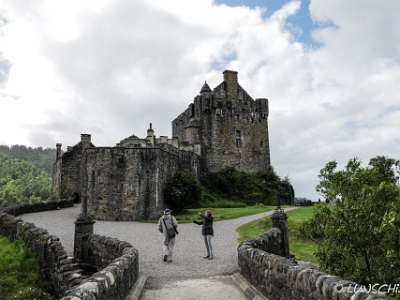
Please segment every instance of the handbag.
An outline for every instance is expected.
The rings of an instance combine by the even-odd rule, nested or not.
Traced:
[[[167,234],[168,238],[174,238],[176,236],[175,229],[174,227],[168,228],[164,219],[163,217],[163,220],[165,227],[167,230]]]

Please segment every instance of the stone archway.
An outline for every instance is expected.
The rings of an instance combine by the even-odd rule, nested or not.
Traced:
[[[81,203],[81,201],[80,197],[78,193],[74,193],[72,196],[74,199],[74,203]]]

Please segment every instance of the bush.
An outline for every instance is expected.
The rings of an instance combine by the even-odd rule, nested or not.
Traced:
[[[202,198],[202,190],[201,186],[194,173],[185,170],[176,172],[174,176],[170,182],[169,182],[164,190],[164,199],[166,203],[174,212],[178,213],[182,211],[186,208],[197,208]]]
[[[256,174],[249,174],[238,170],[233,166],[225,166],[220,172],[206,175],[201,178],[201,183],[205,189],[207,194],[217,195],[217,198],[229,200],[229,201],[245,203],[247,205],[253,205],[257,203],[262,203],[266,205],[276,205],[277,195],[279,195],[282,203],[290,204],[294,196],[294,192],[292,187],[288,178],[282,179],[276,175],[272,166],[269,166],[267,170]]]

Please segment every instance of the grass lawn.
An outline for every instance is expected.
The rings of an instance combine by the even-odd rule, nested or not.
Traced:
[[[22,300],[31,299],[54,300],[58,298],[45,291],[44,284],[46,284],[42,279],[40,267],[35,257],[27,245],[22,241],[11,242],[7,237],[0,236],[0,299],[15,299]]]
[[[211,210],[215,221],[217,221],[233,219],[245,216],[252,215],[269,211],[276,209],[276,206],[271,206],[258,205],[254,206],[248,206],[240,208],[212,208]],[[190,218],[197,218],[199,212],[204,214],[205,210],[210,208],[197,208],[195,209],[188,209],[181,213],[173,214],[178,221],[179,224],[191,223]],[[158,223],[158,219],[154,219],[150,220],[140,220],[140,222],[153,223]]]
[[[290,253],[295,255],[295,259],[317,263],[319,263],[313,253],[317,250],[317,246],[314,242],[298,237],[298,227],[300,223],[312,217],[313,207],[300,207],[294,210],[287,212],[288,217],[289,237],[289,241]],[[272,221],[270,217],[266,217],[246,224],[238,228],[237,231],[240,235],[239,242],[259,235],[272,228]]]

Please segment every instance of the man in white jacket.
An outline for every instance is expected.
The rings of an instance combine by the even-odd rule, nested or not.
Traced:
[[[177,230],[176,229],[178,225],[178,223],[176,219],[171,214],[172,211],[170,209],[166,208],[164,211],[164,215],[159,219],[158,225],[158,229],[162,234],[163,232],[163,252],[164,256],[163,261],[168,261],[166,262],[171,263],[173,259],[173,255],[175,242],[175,236],[173,237],[169,237],[168,234],[168,229],[173,228],[175,233],[178,234]]]

